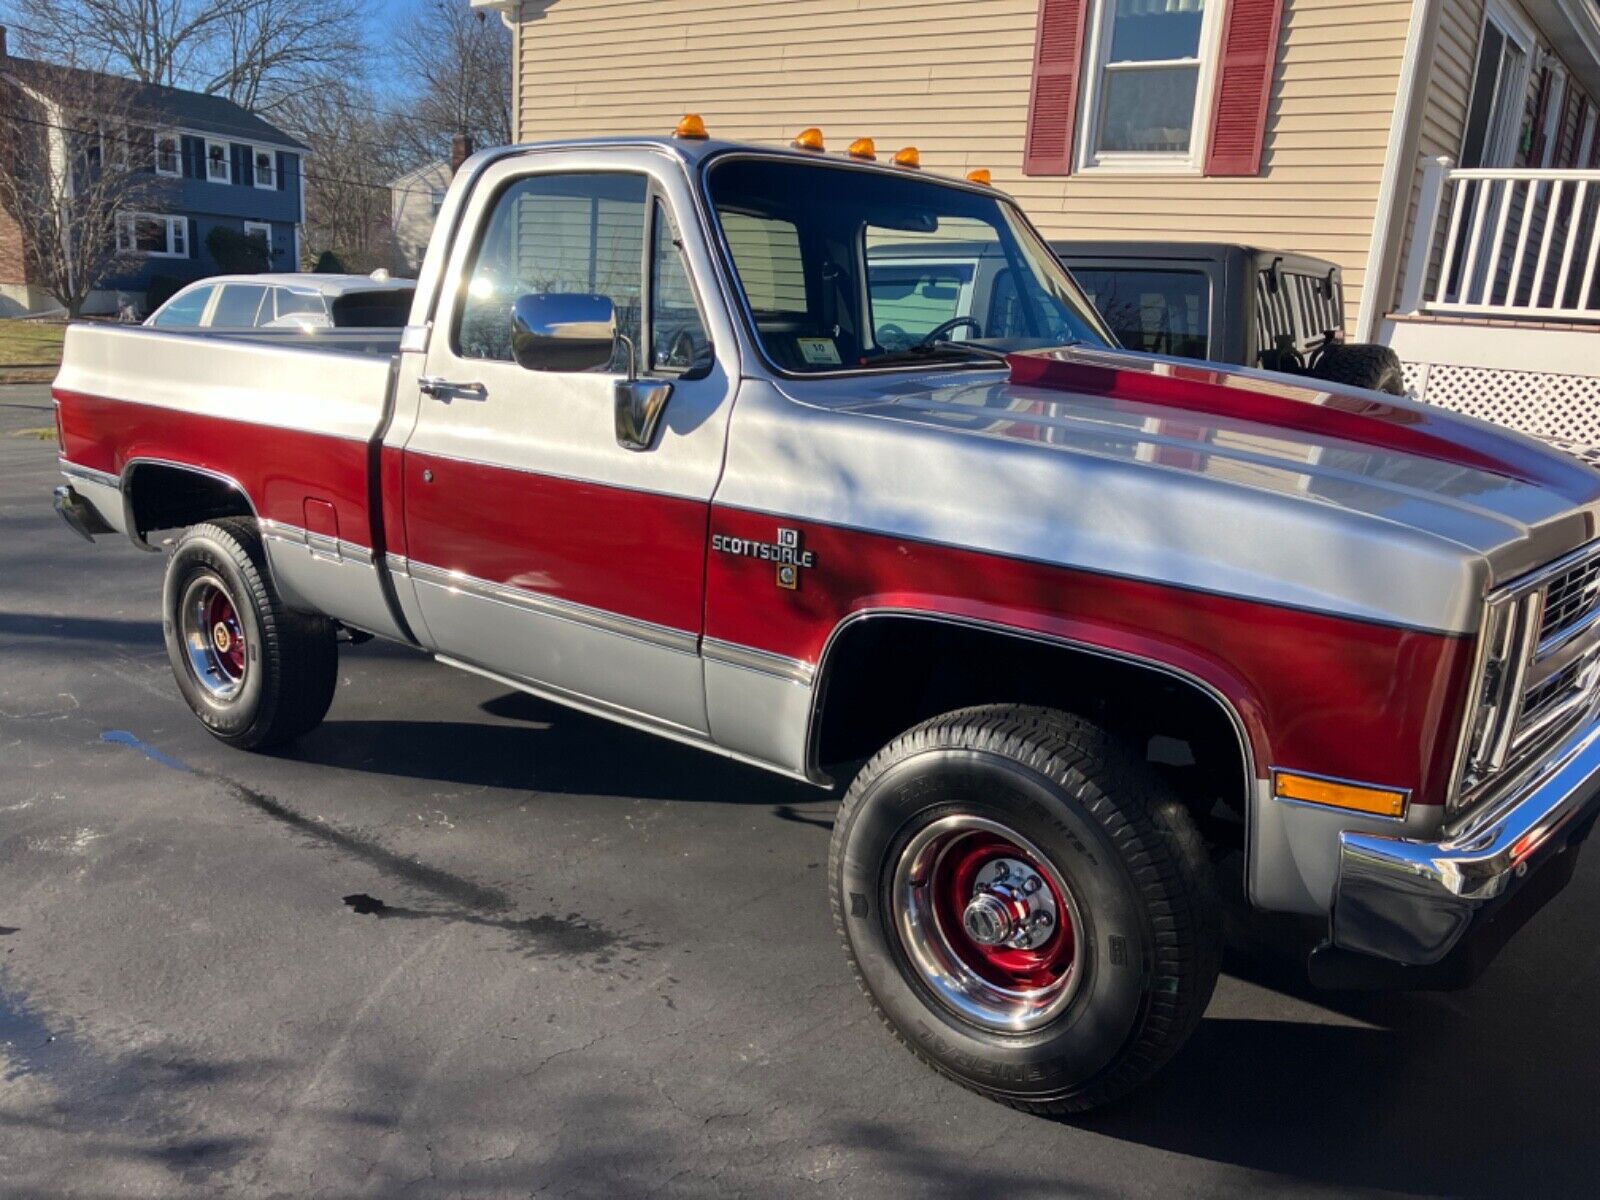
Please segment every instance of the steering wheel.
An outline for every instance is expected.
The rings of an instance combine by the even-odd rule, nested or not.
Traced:
[[[671,342],[667,358],[668,364],[674,368],[688,369],[694,367],[698,347],[693,333],[686,328],[678,332]]]
[[[982,327],[978,320],[970,316],[959,316],[950,319],[935,327],[918,342],[918,346],[929,346],[941,340],[945,340],[958,329],[969,326],[977,337],[982,338]]]
[[[875,336],[878,343],[886,349],[893,350],[898,350],[906,348],[913,344],[915,339],[903,328],[893,323],[886,323],[876,329]]]

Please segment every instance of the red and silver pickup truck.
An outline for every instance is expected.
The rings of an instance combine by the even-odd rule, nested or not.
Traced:
[[[858,979],[887,1024],[928,1064],[987,1095],[1036,1111],[1084,1110],[1127,1092],[1167,1061],[1201,1019],[1219,970],[1223,898],[1324,923],[1310,970],[1322,983],[1420,986],[1463,975],[1566,878],[1599,806],[1600,474],[1528,439],[1396,397],[1255,371],[1123,353],[1016,204],[983,182],[923,175],[911,155],[826,154],[812,132],[783,150],[709,140],[689,121],[678,135],[521,146],[480,153],[461,169],[444,204],[407,325],[384,354],[138,328],[72,326],[55,390],[64,485],[56,504],[74,529],[167,548],[163,626],[179,689],[214,735],[244,750],[281,744],[313,728],[331,704],[340,628],[420,647],[448,665],[797,779],[844,789],[828,875],[838,927]]]

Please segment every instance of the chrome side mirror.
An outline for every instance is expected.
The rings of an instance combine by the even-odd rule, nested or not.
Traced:
[[[605,296],[571,293],[523,294],[513,305],[511,346],[514,359],[524,369],[549,372],[580,372],[601,369],[611,362],[617,342],[616,312],[612,300]]]

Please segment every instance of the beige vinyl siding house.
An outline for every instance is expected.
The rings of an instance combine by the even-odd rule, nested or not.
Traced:
[[[513,76],[518,141],[669,131],[684,112],[700,113],[714,137],[784,145],[805,126],[820,126],[834,152],[863,135],[884,152],[914,144],[926,170],[958,175],[985,167],[1049,238],[1231,242],[1327,258],[1342,269],[1347,337],[1389,341],[1401,354],[1418,395],[1510,420],[1489,391],[1516,392],[1521,423],[1530,406],[1564,414],[1577,404],[1600,444],[1600,389],[1573,364],[1600,361],[1600,325],[1600,275],[1585,276],[1600,233],[1600,0],[471,0],[501,13],[516,33]],[[1432,395],[1452,354],[1464,364],[1467,344],[1476,374]],[[1560,332],[1534,347],[1525,337],[1553,320]],[[1465,321],[1494,332],[1474,339],[1445,328]],[[1538,360],[1566,364],[1535,379],[1525,368]],[[1524,213],[1529,232],[1522,259],[1515,257]],[[1573,436],[1560,420],[1537,431]]]
[[[1023,175],[1039,3],[1033,0],[557,0],[523,4],[517,48],[517,140],[669,130],[683,112],[698,111],[716,136],[784,144],[805,126],[819,125],[838,149],[857,136],[873,136],[880,148],[918,145],[926,169],[954,173],[989,167],[997,186],[1017,197],[1046,236],[1094,238],[1148,237],[1238,241],[1317,254],[1341,265],[1351,312],[1359,302],[1410,8],[1406,1],[1292,0],[1285,11],[1261,173],[1257,178],[1206,179],[1198,169],[1132,172],[1093,167],[1054,177]]]

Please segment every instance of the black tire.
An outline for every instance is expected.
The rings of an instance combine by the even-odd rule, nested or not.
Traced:
[[[337,680],[337,647],[334,625],[325,618],[286,609],[273,587],[261,541],[252,520],[231,518],[194,526],[182,534],[168,563],[163,593],[163,626],[168,654],[181,693],[198,718],[219,739],[240,749],[267,749],[293,740],[320,724],[331,703]],[[212,622],[195,614],[204,603],[227,605],[207,611],[210,615],[225,614],[228,620],[215,622],[230,631],[211,636]]]
[[[960,1084],[1015,1107],[1044,1114],[1074,1113],[1106,1104],[1146,1081],[1187,1039],[1208,1005],[1221,964],[1221,922],[1206,851],[1187,812],[1150,770],[1096,725],[1062,712],[1018,706],[992,706],[955,711],[911,729],[870,760],[850,787],[836,820],[829,862],[833,914],[858,982],[894,1034],[923,1061]],[[1061,994],[1061,1009],[1022,1032],[999,1031],[959,1014],[916,965],[896,913],[897,866],[926,832],[964,821],[999,824],[1038,851],[1074,900],[1082,954],[1062,977],[1077,981]],[[924,885],[932,892],[938,867]]]
[[[1351,344],[1331,343],[1322,349],[1309,372],[1312,376],[1332,382],[1398,395],[1406,394],[1401,360],[1390,347],[1376,344]]]

